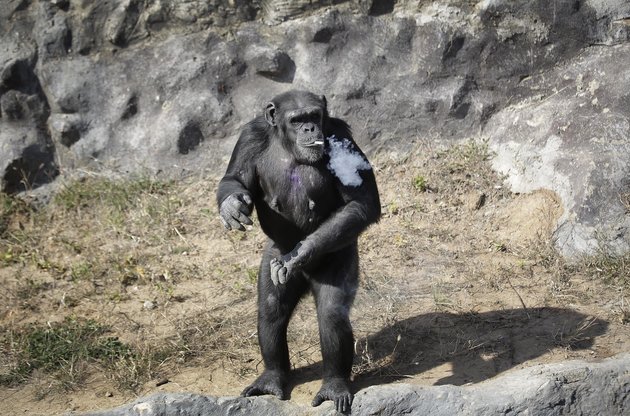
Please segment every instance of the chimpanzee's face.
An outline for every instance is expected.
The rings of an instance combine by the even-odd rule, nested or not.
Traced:
[[[294,146],[294,154],[298,160],[306,162],[315,162],[323,157],[324,149],[323,118],[322,110],[318,107],[303,107],[291,111],[285,114],[285,129],[287,138]]]
[[[323,127],[326,115],[326,102],[324,98],[310,93],[293,92],[276,97],[273,102],[268,104],[265,115],[268,122],[276,128],[276,132],[280,135],[285,147],[292,152],[297,161],[301,163],[314,163],[321,159],[324,153],[324,136]]]

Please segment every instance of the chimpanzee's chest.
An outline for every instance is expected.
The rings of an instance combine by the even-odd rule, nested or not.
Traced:
[[[259,179],[265,205],[272,211],[302,230],[311,231],[316,227],[341,205],[341,199],[332,175],[324,166],[298,165],[287,165],[282,169],[278,169]]]

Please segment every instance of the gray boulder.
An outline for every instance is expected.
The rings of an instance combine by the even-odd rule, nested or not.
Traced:
[[[619,416],[630,413],[630,355],[626,354],[597,363],[587,363],[580,361],[573,361],[560,364],[540,365],[510,373],[482,383],[461,387],[451,385],[422,387],[405,384],[369,387],[356,393],[352,409],[352,415],[400,415],[404,414],[441,416],[466,415],[528,415],[545,416],[568,415],[602,415]],[[115,409],[84,414],[87,416],[123,416],[131,415],[154,416],[179,415],[183,416],[202,415],[337,415],[330,401],[316,408],[300,406],[268,396],[248,398],[219,398],[186,393],[173,394],[160,393],[139,399],[133,403]]]
[[[496,155],[493,162],[495,169],[507,176],[507,181],[515,192],[524,193],[539,189],[553,190],[562,199],[564,211],[555,234],[557,246],[564,255],[573,256],[579,253],[590,253],[603,249],[611,252],[624,253],[630,248],[630,162],[630,43],[613,47],[591,47],[577,58],[565,64],[522,81],[518,88],[526,98],[509,105],[490,119],[484,130]]]

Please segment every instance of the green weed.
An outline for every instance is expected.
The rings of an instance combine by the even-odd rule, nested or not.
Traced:
[[[428,188],[426,178],[423,176],[419,175],[414,177],[412,181],[412,185],[416,191],[420,192],[426,192]]]
[[[148,365],[140,366],[137,363],[149,360],[149,356],[144,356],[114,336],[108,335],[109,329],[96,321],[73,318],[66,318],[62,323],[36,324],[16,330],[4,330],[0,342],[4,354],[12,358],[8,371],[0,374],[0,385],[15,385],[27,381],[32,372],[36,370],[49,374],[61,381],[64,387],[72,387],[85,376],[85,364],[92,363],[106,370],[117,370],[117,377],[121,377],[121,370],[127,367],[138,381],[132,386],[128,384],[122,387],[134,387],[149,376]],[[135,363],[130,368],[125,363]]]

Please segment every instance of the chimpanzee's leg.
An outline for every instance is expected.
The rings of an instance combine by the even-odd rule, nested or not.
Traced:
[[[355,296],[358,282],[358,261],[357,246],[353,245],[344,249],[327,259],[328,265],[314,274],[309,275],[312,290],[316,301],[320,336],[321,349],[323,360],[323,385],[313,401],[313,406],[317,406],[326,400],[334,401],[336,409],[341,412],[349,412],[353,397],[350,389],[349,382],[353,360],[353,339],[352,330],[349,318],[349,312]]]
[[[270,260],[275,257],[280,257],[280,252],[272,243],[268,243],[263,255],[259,271],[258,282],[258,334],[259,344],[265,367],[264,372],[248,387],[242,392],[242,396],[252,396],[268,394],[272,394],[282,399],[287,399],[287,383],[290,366],[287,342],[287,329],[290,318],[297,304],[306,291],[308,287],[303,275],[296,275],[285,284],[276,286],[272,282],[270,276]]]

